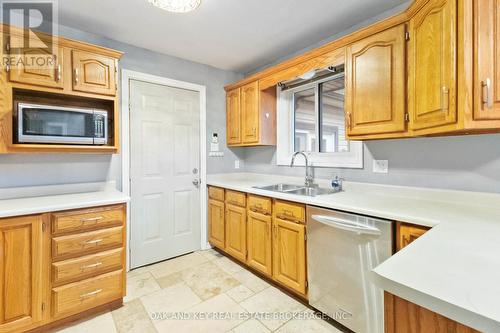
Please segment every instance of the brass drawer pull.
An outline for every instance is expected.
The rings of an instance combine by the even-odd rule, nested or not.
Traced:
[[[263,209],[261,205],[257,206],[251,206],[250,209],[251,211],[265,215],[268,215],[268,212],[267,211]]]
[[[80,220],[82,225],[87,225],[96,224],[101,220],[104,218],[101,216],[98,217],[88,218],[83,218]]]
[[[95,290],[95,291],[80,295],[80,299],[85,299],[96,296],[97,295],[103,291],[102,289],[97,289],[99,290]]]
[[[91,240],[83,242],[83,245],[96,245],[104,240],[102,239],[99,239],[95,240]]]
[[[97,262],[97,263],[89,265],[82,266],[81,269],[82,271],[86,271],[84,270],[88,269],[96,268],[102,265],[102,262]]]

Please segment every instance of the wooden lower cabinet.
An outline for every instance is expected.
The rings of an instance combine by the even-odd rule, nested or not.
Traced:
[[[247,245],[248,249],[247,264],[253,268],[268,276],[272,276],[272,218],[271,216],[258,213],[252,211],[248,211],[247,224]]]
[[[274,279],[291,289],[296,291],[302,295],[306,295],[306,254],[305,225],[294,222],[284,220],[276,217],[273,222],[273,259],[274,265],[273,273]]]
[[[126,240],[125,225],[126,205],[119,205],[27,216],[0,219],[0,306],[0,333],[16,333],[35,329],[42,332],[73,316],[84,316],[101,310],[102,306],[119,306],[125,294],[126,277],[125,272],[125,244]],[[110,211],[114,211],[113,216],[120,216],[119,220],[114,218],[113,228],[105,224],[95,225],[93,230],[81,230],[80,226],[85,224],[85,216],[98,214],[102,212],[107,216]],[[70,218],[73,213],[72,221],[80,220],[81,224],[57,234],[60,230],[57,226],[58,217],[63,216]]]
[[[397,252],[403,248],[408,245],[429,230],[431,228],[410,224],[399,222],[397,222],[396,241],[396,246]]]
[[[225,251],[237,259],[244,262],[246,261],[246,208],[229,204],[226,204],[225,229],[225,233],[226,237],[225,242]]]
[[[21,332],[32,328],[43,321],[46,314],[45,308],[48,303],[46,292],[48,288],[49,278],[45,269],[49,264],[49,250],[47,246],[49,233],[46,227],[43,215],[35,215],[11,218],[0,219],[0,332]]]
[[[480,332],[452,320],[420,306],[386,292],[384,296],[385,302],[385,332],[388,333],[478,333]]]
[[[479,333],[477,331],[454,321],[441,315],[396,296],[385,291],[384,298],[385,333],[390,333]],[[396,250],[398,251],[407,246],[431,228],[406,223],[398,222],[396,226]]]
[[[223,249],[225,248],[225,217],[224,202],[211,199],[209,199],[208,204],[208,227],[209,231],[208,236],[210,244],[218,248]]]

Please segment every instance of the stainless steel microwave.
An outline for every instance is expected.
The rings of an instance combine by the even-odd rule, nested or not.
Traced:
[[[106,145],[108,142],[108,113],[104,110],[86,108],[54,106],[24,103],[18,103],[17,126],[17,143],[42,143],[96,145]]]

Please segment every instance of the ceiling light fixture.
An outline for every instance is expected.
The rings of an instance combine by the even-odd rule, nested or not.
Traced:
[[[148,0],[148,2],[157,7],[171,12],[178,13],[186,13],[194,10],[200,6],[202,0]]]

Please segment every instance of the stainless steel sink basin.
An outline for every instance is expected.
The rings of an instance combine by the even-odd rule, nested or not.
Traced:
[[[290,194],[291,194],[307,196],[311,196],[313,197],[319,195],[321,195],[332,194],[340,191],[333,189],[328,189],[316,187],[304,187],[302,188],[286,192]]]
[[[296,185],[286,184],[281,183],[279,184],[272,185],[260,187],[254,187],[256,188],[269,191],[280,192],[287,192],[303,188],[305,187],[300,185]]]
[[[316,187],[307,187],[298,185],[284,184],[277,184],[273,185],[259,187],[254,187],[258,189],[276,192],[292,194],[306,196],[313,196],[331,194],[338,192],[338,190],[334,189],[328,189]]]

